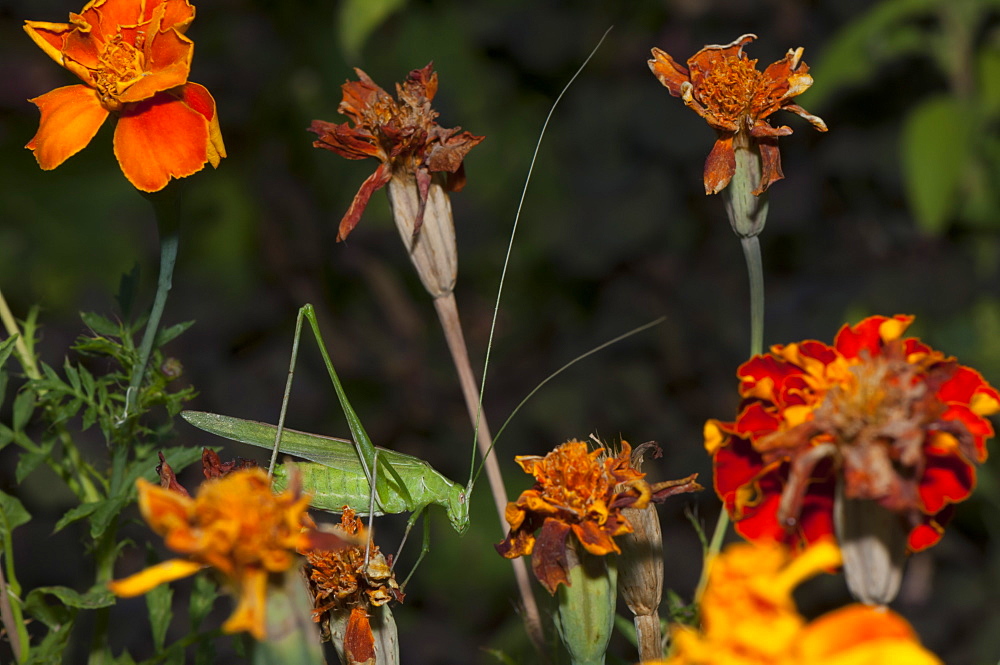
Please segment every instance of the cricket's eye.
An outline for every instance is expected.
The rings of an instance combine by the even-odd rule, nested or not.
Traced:
[[[465,504],[466,500],[466,494],[463,490],[463,492],[460,492],[459,498],[461,503]]]

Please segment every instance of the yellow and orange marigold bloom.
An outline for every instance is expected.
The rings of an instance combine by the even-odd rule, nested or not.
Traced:
[[[773,346],[768,354],[753,357],[739,368],[741,407],[735,422],[709,420],[705,427],[705,446],[713,458],[716,489],[740,534],[751,540],[780,540],[798,547],[834,533],[834,505],[838,484],[846,499],[869,500],[901,516],[911,551],[921,550],[938,542],[955,504],[968,497],[976,482],[976,465],[987,459],[986,441],[994,432],[986,416],[1000,411],[1000,395],[978,372],[931,348],[916,338],[902,337],[913,316],[872,316],[853,326],[842,327],[832,346],[816,341]]]
[[[813,83],[808,67],[801,59],[804,48],[790,49],[784,59],[774,63],[761,72],[756,67],[757,60],[749,60],[742,48],[757,36],[746,33],[729,45],[707,45],[688,60],[686,69],[661,49],[652,48],[653,59],[647,61],[653,73],[672,95],[681,98],[687,106],[699,114],[719,135],[707,159],[704,172],[706,194],[716,194],[728,185],[736,170],[735,141],[743,139],[759,150],[761,161],[761,181],[753,193],[759,196],[774,182],[783,177],[777,139],[794,131],[788,126],[773,127],[766,119],[777,110],[791,111],[806,119],[819,131],[828,131],[824,121],[792,102],[792,98],[805,92]]]
[[[616,456],[609,456],[603,447],[590,452],[585,442],[574,440],[561,445],[545,456],[519,456],[514,459],[525,472],[535,476],[535,485],[522,493],[516,501],[508,503],[505,517],[511,528],[506,539],[496,546],[499,553],[509,559],[524,555],[532,555],[532,568],[539,581],[554,595],[559,584],[567,584],[567,540],[572,534],[587,552],[599,556],[621,552],[613,537],[632,532],[632,527],[622,513],[623,508],[645,508],[655,497],[662,499],[669,495],[701,489],[694,481],[696,474],[680,481],[671,481],[652,486],[643,479],[645,474],[631,467],[631,447],[623,440],[621,450]]]
[[[80,78],[83,84],[58,88],[31,100],[42,112],[39,130],[26,147],[32,150],[41,168],[50,171],[87,146],[110,114],[117,116],[113,149],[126,178],[138,189],[149,193],[164,188],[171,178],[187,177],[210,163],[215,167],[225,155],[214,99],[205,87],[188,81],[194,43],[184,35],[196,12],[188,0],[90,0],[79,14],[71,13],[69,23],[26,21],[24,29],[34,42],[55,61]]]
[[[140,511],[152,529],[164,538],[166,546],[185,557],[168,560],[127,578],[110,583],[111,592],[124,597],[140,595],[163,583],[190,575],[205,567],[211,567],[220,573],[237,599],[237,608],[223,626],[225,633],[247,631],[259,640],[264,639],[266,597],[269,575],[289,570],[300,561],[296,551],[316,546],[317,542],[332,548],[333,539],[308,530],[313,524],[306,511],[311,497],[291,489],[275,496],[265,472],[255,468],[237,470],[221,477],[204,481],[194,498],[178,491],[154,485],[142,479],[137,480]]]
[[[425,68],[412,70],[404,83],[396,85],[398,101],[376,84],[364,71],[355,68],[360,81],[349,81],[342,85],[343,98],[337,110],[350,118],[351,123],[336,124],[320,120],[313,120],[310,130],[320,136],[312,145],[332,151],[348,159],[376,158],[381,162],[373,174],[364,181],[339,226],[337,241],[344,240],[357,224],[373,193],[388,184],[396,172],[406,172],[415,176],[419,198],[419,208],[415,224],[414,236],[419,232],[433,174],[438,173],[445,175],[444,188],[450,191],[460,191],[465,183],[463,160],[469,151],[484,139],[459,128],[446,129],[436,123],[439,114],[430,107],[438,86],[438,79],[431,62]]]
[[[808,623],[799,613],[791,593],[799,584],[821,572],[841,564],[839,550],[830,540],[823,540],[809,547],[799,557],[793,557],[787,548],[775,542],[730,545],[723,553],[709,562],[709,578],[701,604],[701,629],[675,625],[672,631],[673,650],[670,658],[659,662],[663,665],[840,665],[848,663],[879,663],[883,665],[940,665],[940,661],[920,644],[913,630],[905,620],[891,611],[855,604],[836,610]]]

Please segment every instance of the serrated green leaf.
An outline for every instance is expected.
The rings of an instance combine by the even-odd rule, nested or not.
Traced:
[[[12,416],[12,424],[15,432],[23,431],[31,416],[34,410],[36,398],[35,392],[29,389],[24,389],[15,398],[13,405]]]
[[[46,594],[43,588],[36,588],[29,592],[25,599],[25,611],[53,630],[72,622],[76,612],[62,603],[48,603],[45,599]]]
[[[26,510],[23,505],[17,498],[0,491],[0,528],[4,535],[8,535],[16,528],[30,521],[32,516]]]
[[[98,314],[93,312],[81,312],[80,316],[84,324],[91,330],[99,335],[116,337],[120,335],[121,331],[121,326]]]
[[[152,633],[154,649],[158,652],[163,650],[167,631],[173,615],[171,609],[173,594],[171,587],[166,584],[161,584],[145,594],[147,609]]]
[[[102,502],[98,501],[96,502],[89,502],[80,504],[67,511],[58,521],[53,529],[53,533],[57,533],[70,524],[74,522],[89,516],[97,509]]]
[[[79,374],[76,369],[67,358],[64,363],[64,371],[72,388],[76,391],[80,391],[81,385]]]
[[[926,50],[926,36],[918,25],[907,21],[923,16],[937,5],[941,0],[885,0],[872,5],[871,9],[842,28],[825,46],[818,60],[814,63],[805,55],[815,84],[803,95],[801,103],[808,109],[820,110],[831,95],[842,88],[864,83],[877,73],[879,65],[905,54]]]
[[[75,618],[77,612],[70,610],[65,610],[65,618],[57,621],[54,616],[50,616],[52,623],[45,622],[49,629],[40,643],[33,643],[27,665],[51,665],[55,663],[62,663],[66,654]]]
[[[197,630],[209,614],[216,599],[220,596],[217,585],[207,575],[196,575],[194,579],[194,586],[189,601],[189,617],[192,631]]]
[[[15,478],[18,484],[20,483],[41,464],[45,461],[48,456],[48,451],[44,450],[37,450],[22,453],[19,458],[15,471]]]
[[[96,540],[100,538],[105,532],[113,520],[118,517],[122,510],[129,504],[135,483],[126,486],[122,493],[97,503],[99,504],[92,513],[90,533],[92,538]]]
[[[196,322],[192,320],[180,323],[160,330],[156,336],[155,345],[156,347],[160,347],[166,344],[180,335],[193,325]]]
[[[83,594],[69,587],[59,586],[38,587],[31,591],[26,602],[30,604],[34,596],[50,595],[55,597],[67,608],[92,610],[110,606],[115,604],[116,600],[115,596],[109,591],[105,585],[101,584],[93,587]]]
[[[14,432],[8,427],[0,422],[0,450],[7,446],[14,438]]]
[[[12,335],[2,342],[0,342],[0,367],[3,367],[6,363],[14,349],[16,341],[18,337],[16,335]]]
[[[902,166],[908,201],[919,225],[926,230],[935,233],[940,232],[955,209],[962,186],[963,168],[969,156],[971,144],[968,133],[970,123],[963,120],[966,116],[960,103],[953,97],[940,95],[928,99],[912,110],[904,121],[902,136]]]
[[[339,27],[340,43],[349,60],[356,60],[360,54],[360,50],[371,34],[376,29],[394,12],[403,6],[407,0],[346,0],[340,4]]]

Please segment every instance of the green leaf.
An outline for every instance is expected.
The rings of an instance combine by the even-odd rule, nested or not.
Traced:
[[[4,536],[8,536],[14,529],[30,521],[31,516],[16,497],[0,492],[0,527]]]
[[[984,112],[988,115],[1000,113],[1000,48],[992,47],[984,47],[979,53],[977,66],[978,70],[977,82],[979,87],[980,101]]]
[[[98,504],[92,515],[90,533],[92,537],[96,540],[102,536],[108,528],[112,521],[117,518],[122,511],[130,502],[134,484],[129,484],[126,491],[124,491],[117,496],[113,496],[103,501],[95,502]]]
[[[355,60],[359,57],[361,48],[374,30],[378,28],[391,14],[399,9],[405,4],[406,0],[346,0],[340,4],[339,27],[339,36],[341,45],[349,60]]]
[[[802,97],[802,105],[810,109],[818,109],[824,105],[832,94],[843,88],[864,83],[875,76],[880,65],[902,55],[926,51],[927,35],[919,25],[910,21],[924,16],[938,4],[941,0],[886,0],[873,4],[870,10],[845,26],[827,43],[818,61],[812,64],[807,52],[804,59],[811,64],[810,74],[815,83]]]
[[[180,323],[160,330],[156,336],[155,345],[156,347],[160,347],[166,344],[180,335],[193,325],[196,322],[192,320]]]
[[[189,603],[189,615],[192,631],[198,630],[209,613],[216,599],[220,596],[217,585],[207,575],[195,575],[194,584]]]
[[[904,122],[902,136],[902,166],[908,200],[919,225],[926,230],[935,233],[940,232],[955,209],[962,188],[964,167],[969,155],[971,144],[968,133],[970,124],[961,104],[952,97],[940,95],[926,100],[910,112]]]
[[[12,423],[14,431],[18,432],[22,431],[29,420],[34,410],[36,399],[35,392],[29,389],[24,389],[16,397],[13,404]]]
[[[173,592],[170,586],[166,584],[161,584],[145,594],[147,609],[152,633],[154,649],[158,652],[163,650],[166,636],[172,617],[171,605],[173,596]]]
[[[4,366],[9,358],[9,357],[14,349],[17,338],[17,335],[12,335],[2,342],[0,342],[0,367]]]
[[[0,449],[6,447],[14,438],[14,432],[8,427],[0,422]]]
[[[98,314],[93,312],[81,312],[80,316],[84,324],[91,330],[99,335],[114,337],[120,336],[121,332],[121,326]]]
[[[54,615],[48,615],[53,622],[47,624],[49,630],[40,643],[32,644],[30,655],[27,665],[50,665],[63,662],[71,635],[76,612],[64,609],[60,614],[61,620],[56,620]]]
[[[48,458],[50,451],[43,449],[33,451],[25,452],[20,455],[15,472],[15,479],[19,485],[31,473]]]
[[[80,504],[67,511],[59,520],[53,528],[53,533],[57,533],[70,524],[92,514],[99,506],[102,502],[99,501],[95,502],[89,502]]]

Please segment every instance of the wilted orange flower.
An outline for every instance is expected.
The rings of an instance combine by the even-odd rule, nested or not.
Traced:
[[[194,43],[184,35],[196,12],[187,0],[90,0],[79,14],[70,14],[70,23],[26,21],[24,30],[47,55],[80,78],[84,84],[61,87],[31,100],[42,111],[39,130],[26,147],[32,150],[41,168],[50,171],[87,146],[111,112],[117,116],[113,150],[127,179],[138,189],[149,193],[164,188],[171,178],[182,178],[201,170],[207,161],[215,167],[226,154],[219,127],[214,99],[205,87],[188,81]]]
[[[535,476],[536,484],[521,494],[517,501],[508,503],[505,517],[511,528],[506,539],[496,546],[499,553],[509,559],[524,555],[532,555],[532,568],[539,581],[553,594],[560,583],[567,583],[567,538],[572,534],[587,551],[598,556],[621,551],[612,537],[632,532],[631,525],[621,512],[623,508],[645,508],[657,492],[660,497],[700,489],[693,477],[652,486],[643,479],[645,474],[632,468],[630,459],[631,447],[624,440],[617,456],[609,456],[603,447],[590,452],[585,442],[574,440],[561,445],[545,456],[519,456],[514,458],[525,472]],[[661,490],[669,484],[670,490]]]
[[[673,651],[670,658],[659,662],[663,665],[838,665],[846,663],[879,663],[885,665],[940,665],[940,661],[920,645],[917,636],[905,620],[891,611],[855,604],[833,611],[809,623],[799,613],[792,596],[795,587],[824,570],[840,565],[840,552],[828,539],[811,546],[795,559],[785,547],[776,543],[734,544],[709,563],[709,579],[701,604],[701,630],[677,625],[672,630]]]
[[[376,545],[372,542],[367,548],[363,544],[336,550],[310,549],[301,551],[306,557],[306,578],[314,601],[313,618],[322,626],[324,639],[329,639],[329,614],[334,611],[356,608],[366,609],[383,605],[391,601],[402,602],[404,596],[397,583],[389,563]],[[364,532],[363,524],[356,516],[355,511],[345,506],[337,532],[350,537],[360,537]]]
[[[893,317],[874,316],[840,330],[832,347],[815,340],[771,348],[769,354],[756,356],[738,368],[742,406],[735,422],[709,421],[705,427],[705,444],[714,461],[715,488],[735,522],[736,530],[749,540],[775,539],[799,546],[833,533],[834,496],[838,482],[846,499],[870,500],[901,516],[908,531],[908,548],[919,551],[938,542],[955,503],[967,498],[976,482],[975,467],[987,459],[986,441],[994,432],[986,416],[1000,411],[1000,395],[976,371],[912,338],[902,336],[914,317],[898,315]]]
[[[467,153],[484,139],[459,128],[447,129],[439,126],[436,121],[439,114],[430,107],[437,90],[438,80],[430,62],[425,68],[412,70],[404,83],[396,85],[398,103],[362,70],[355,68],[360,81],[349,81],[342,85],[343,99],[338,108],[340,113],[349,117],[353,126],[313,120],[310,130],[320,137],[313,143],[314,147],[327,149],[349,159],[377,158],[381,162],[373,174],[365,180],[340,224],[337,241],[344,240],[357,224],[373,193],[388,184],[395,172],[409,172],[415,176],[419,195],[419,207],[413,235],[419,232],[433,173],[447,173],[444,185],[448,191],[460,191],[465,183],[463,161]]]
[[[306,530],[313,524],[306,511],[311,497],[291,489],[275,496],[265,473],[259,469],[236,470],[223,477],[205,481],[194,498],[173,490],[154,485],[142,479],[137,480],[140,512],[154,531],[163,536],[168,548],[185,556],[160,563],[130,577],[110,583],[111,592],[124,597],[140,595],[163,583],[188,576],[207,566],[214,568],[223,576],[238,600],[237,608],[223,626],[225,632],[249,631],[258,641],[264,639],[266,595],[269,575],[288,570],[299,561],[296,551],[314,547],[318,542],[333,548],[333,539]]]
[[[657,48],[652,49],[653,59],[648,61],[650,69],[673,96],[682,98],[685,104],[699,114],[719,135],[706,161],[704,175],[706,194],[716,194],[727,186],[735,173],[736,163],[734,140],[744,140],[759,151],[761,162],[761,181],[753,193],[760,196],[773,182],[783,178],[777,139],[792,134],[792,129],[786,126],[774,127],[765,119],[778,110],[792,111],[804,118],[820,131],[828,131],[824,121],[792,102],[792,98],[806,91],[813,83],[808,66],[801,61],[803,48],[790,49],[784,59],[774,63],[761,73],[756,67],[757,60],[749,60],[742,49],[757,36],[745,34],[729,45],[707,45],[688,60],[686,68],[677,63],[665,52]]]

